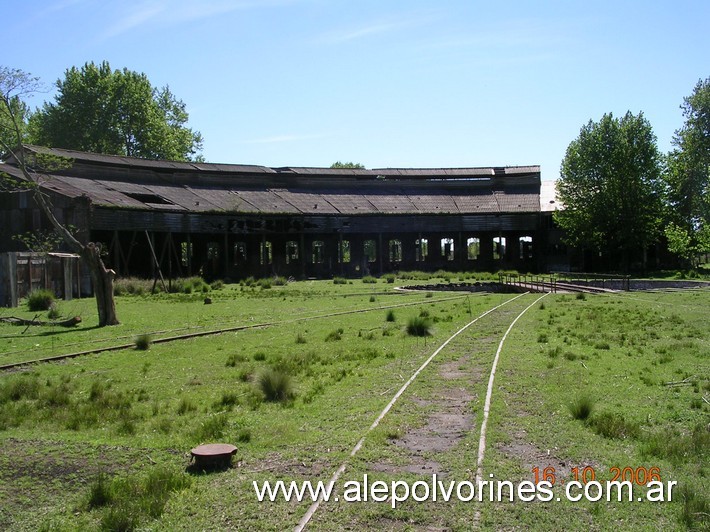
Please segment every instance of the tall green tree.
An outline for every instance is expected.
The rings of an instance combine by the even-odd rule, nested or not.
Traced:
[[[710,253],[710,77],[705,80],[699,80],[690,96],[685,98],[681,107],[685,121],[684,127],[676,131],[673,142],[676,148],[668,155],[667,169],[664,175],[667,186],[669,208],[665,233],[671,250],[690,262],[700,253]]]
[[[561,166],[561,177],[557,184],[557,193],[565,208],[555,214],[557,222],[566,232],[568,243],[580,248],[607,254],[607,264],[627,270],[632,261],[645,261],[645,249],[658,238],[662,208],[661,165],[656,138],[649,123],[640,112],[637,117],[628,111],[622,118],[615,118],[611,113],[605,114],[599,122],[591,121],[582,128],[578,137],[568,147]]]
[[[26,103],[21,99],[31,95],[30,87],[34,92],[40,88],[39,80],[23,72],[5,67],[0,67],[0,84],[2,103],[0,107],[0,144],[5,145],[11,145],[16,142],[18,138],[25,140],[27,135],[27,121],[29,117],[29,109]]]
[[[49,197],[40,187],[40,180],[44,181],[51,172],[71,164],[70,160],[26,152],[23,142],[24,107],[17,104],[18,99],[25,98],[38,91],[40,87],[38,79],[23,71],[0,66],[0,117],[0,149],[5,157],[12,160],[21,173],[21,179],[17,179],[4,172],[0,172],[0,189],[7,193],[28,193],[50,222],[55,232],[71,250],[81,256],[90,271],[93,289],[96,300],[100,326],[115,325],[119,323],[116,313],[113,291],[114,272],[106,267],[101,256],[101,246],[92,242],[81,242],[73,234],[70,227],[59,221]]]
[[[127,69],[113,70],[107,61],[100,64],[88,63],[79,69],[75,67],[68,69],[63,80],[58,80],[56,84],[58,91],[54,102],[49,102],[31,116],[29,127],[30,139],[34,144],[106,154],[123,155],[145,158],[176,160],[190,160],[201,159],[202,137],[200,133],[187,127],[188,114],[184,103],[176,98],[167,87],[157,89],[153,87],[145,74],[140,74]]]
[[[365,166],[359,163],[349,162],[345,162],[337,161],[330,166],[331,169],[365,169]]]

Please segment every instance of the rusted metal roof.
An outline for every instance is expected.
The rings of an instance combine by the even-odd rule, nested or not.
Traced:
[[[30,146],[29,151],[71,158],[73,165],[44,180],[42,186],[58,194],[71,198],[86,196],[96,205],[111,208],[201,213],[208,212],[328,215],[388,214],[472,214],[535,213],[550,207],[541,204],[539,166],[476,168],[433,168],[341,169],[298,167],[271,168],[251,165],[228,165],[205,163],[158,161],[95,154]]]

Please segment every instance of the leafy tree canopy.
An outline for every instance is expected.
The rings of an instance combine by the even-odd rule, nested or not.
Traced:
[[[337,161],[330,166],[331,169],[365,169],[365,166],[359,163],[349,162],[345,162]]]
[[[606,113],[599,122],[591,121],[582,128],[578,138],[569,145],[561,167],[561,177],[557,184],[558,196],[566,207],[555,215],[560,226],[566,230],[568,243],[579,247],[607,253],[622,267],[628,267],[630,259],[641,257],[641,251],[658,237],[661,211],[660,159],[655,136],[649,123],[641,112],[637,117],[629,112],[620,119]]]
[[[697,83],[691,96],[685,98],[681,107],[685,121],[684,126],[676,132],[674,139],[675,150],[668,155],[667,169],[664,176],[667,185],[669,209],[667,217],[669,221],[666,233],[672,251],[685,258],[690,259],[697,253],[710,252],[710,243],[707,238],[710,231],[710,77]],[[671,245],[680,241],[684,246]]]
[[[26,125],[29,115],[29,108],[22,98],[27,97],[40,88],[38,79],[20,70],[0,66],[0,88],[2,92],[0,99],[2,103],[0,107],[0,147],[11,146],[16,148],[17,138],[26,139]]]
[[[36,144],[105,154],[124,155],[145,158],[176,160],[188,160],[201,159],[202,137],[200,133],[187,127],[188,115],[184,103],[176,98],[167,86],[159,89],[153,87],[145,74],[140,74],[126,69],[113,71],[107,61],[100,64],[87,63],[80,69],[73,67],[65,71],[65,78],[56,82],[58,92],[53,103],[47,103],[31,116],[29,123],[29,139]]]

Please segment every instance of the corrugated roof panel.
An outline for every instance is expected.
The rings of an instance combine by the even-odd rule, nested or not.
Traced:
[[[136,200],[120,192],[109,189],[102,184],[94,180],[90,180],[65,176],[58,176],[53,179],[59,179],[72,186],[85,192],[91,199],[95,203],[104,205],[117,207],[138,208],[145,207],[144,203]]]
[[[150,185],[145,187],[153,194],[173,204],[190,211],[200,212],[218,210],[218,207],[198,196],[191,190],[185,187]]]
[[[97,183],[109,190],[114,190],[126,194],[144,194],[149,193],[146,185],[122,181],[94,180]]]
[[[416,207],[419,212],[434,213],[459,213],[458,207],[451,197],[451,196],[442,194],[434,195],[414,195],[410,193],[408,196],[411,201]]]
[[[495,194],[497,200],[500,205],[503,212],[539,212],[539,195],[533,194]]]
[[[394,190],[390,193],[370,194],[365,194],[366,199],[372,203],[379,212],[390,214],[406,214],[417,213],[418,209],[408,196],[401,191],[397,194]]]
[[[349,192],[343,192],[339,191],[326,196],[329,203],[342,214],[352,215],[357,214],[373,214],[378,212],[375,206],[368,200],[366,196]]]
[[[228,190],[203,187],[184,187],[190,191],[197,197],[201,205],[204,200],[205,205],[208,205],[215,210],[234,211],[239,203],[244,203]]]
[[[271,190],[284,200],[295,207],[299,212],[315,214],[336,214],[339,212],[329,202],[325,200],[323,195],[317,193],[313,193],[301,190],[277,189]]]
[[[42,186],[57,193],[70,198],[74,198],[81,197],[84,193],[84,191],[66,182],[58,177],[52,177],[45,180]]]
[[[500,212],[499,206],[494,197],[490,194],[477,194],[473,195],[456,195],[452,196],[453,201],[457,204],[458,208],[461,213],[495,213]]]
[[[296,213],[300,212],[297,208],[292,205],[270,190],[242,190],[238,191],[234,191],[236,195],[247,203],[253,206],[258,212],[273,213]]]

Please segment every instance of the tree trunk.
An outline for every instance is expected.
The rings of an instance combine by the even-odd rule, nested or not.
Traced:
[[[90,270],[97,306],[99,322],[100,327],[119,324],[116,312],[114,297],[113,282],[115,275],[114,271],[106,268],[100,256],[100,247],[95,245],[93,242],[89,242],[82,249],[81,255],[87,263]]]
[[[106,268],[100,254],[100,247],[92,242],[84,244],[77,240],[65,226],[59,222],[52,209],[50,204],[38,187],[34,195],[35,200],[56,230],[61,234],[65,242],[72,250],[83,258],[90,270],[95,298],[96,298],[99,322],[100,327],[119,324],[116,312],[113,291],[113,282],[115,275],[114,271]],[[29,181],[33,182],[32,177],[24,166],[22,166],[23,173]]]

